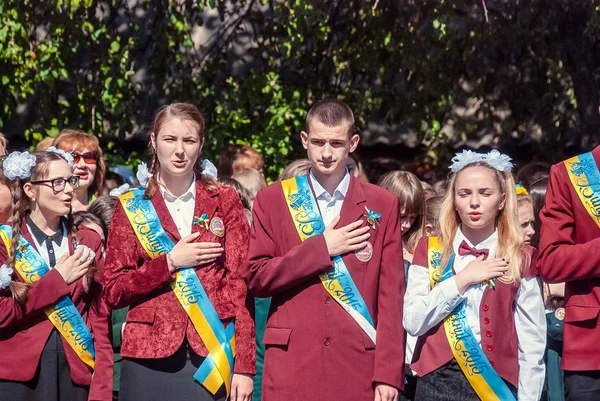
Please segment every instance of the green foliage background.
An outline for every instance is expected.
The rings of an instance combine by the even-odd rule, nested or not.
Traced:
[[[297,138],[310,104],[322,98],[335,96],[347,102],[356,113],[359,129],[373,121],[414,131],[428,148],[424,154],[413,155],[436,163],[449,159],[451,147],[491,138],[490,146],[535,142],[538,157],[563,146],[580,147],[594,141],[600,126],[598,111],[598,90],[600,79],[600,9],[593,1],[573,0],[488,1],[296,0],[285,1],[253,0],[223,1],[211,0],[5,0],[0,3],[0,126],[14,142],[23,136],[30,146],[66,127],[79,127],[100,136],[110,163],[137,164],[145,149],[140,137],[148,132],[154,110],[162,104],[180,100],[195,103],[208,116],[209,142],[205,151],[212,159],[225,143],[247,143],[260,150],[266,160],[267,174],[272,180],[299,152]]]

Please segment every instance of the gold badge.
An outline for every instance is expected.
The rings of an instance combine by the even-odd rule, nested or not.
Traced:
[[[222,219],[218,217],[213,217],[210,222],[210,231],[215,235],[221,238],[223,237],[225,233],[225,229],[224,224]]]
[[[565,316],[565,309],[561,307],[560,307],[556,309],[555,313],[555,317],[559,320],[561,321],[564,320]]]
[[[370,260],[373,254],[373,247],[371,243],[367,241],[367,245],[362,249],[355,251],[355,255],[357,258],[359,260],[366,263]]]
[[[513,276],[509,274],[506,274],[498,278],[498,280],[503,283],[506,284],[513,284],[515,281]]]

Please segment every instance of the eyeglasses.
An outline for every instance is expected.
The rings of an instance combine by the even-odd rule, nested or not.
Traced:
[[[31,184],[39,184],[50,183],[52,188],[56,193],[64,191],[65,187],[68,182],[74,190],[78,188],[80,183],[80,176],[72,176],[68,178],[57,178],[49,180],[31,181]]]
[[[97,161],[97,157],[96,153],[92,152],[88,152],[81,154],[75,152],[71,152],[72,157],[73,155],[74,163],[78,163],[81,159],[82,157],[86,164],[95,164]]]

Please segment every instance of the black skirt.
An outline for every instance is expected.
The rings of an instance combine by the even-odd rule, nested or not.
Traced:
[[[414,401],[481,401],[475,392],[457,363],[454,359],[440,368],[422,377],[419,377],[416,386],[415,396]],[[517,389],[511,384],[505,381],[506,385],[516,398],[517,394]]]
[[[33,379],[27,382],[18,382],[14,381],[0,380],[0,396],[2,400],[29,401],[87,401],[88,398],[89,386],[79,386],[72,382],[60,334],[54,328],[43,350],[37,371]]]
[[[194,352],[186,342],[175,354],[167,358],[151,359],[123,358],[121,366],[121,382],[119,394],[119,401],[153,401],[176,400],[212,401],[225,401],[226,394],[224,385],[214,396],[192,377],[205,359]]]

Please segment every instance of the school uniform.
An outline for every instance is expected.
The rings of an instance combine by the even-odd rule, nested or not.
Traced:
[[[277,183],[262,189],[255,198],[246,279],[250,290],[256,297],[272,297],[263,342],[266,348],[263,375],[262,401],[285,401],[374,400],[374,385],[380,382],[403,390],[404,382],[404,332],[401,324],[404,281],[399,210],[397,198],[385,190],[359,180],[347,174],[331,196],[310,173],[308,179],[309,189],[317,204],[326,227],[338,213],[341,217],[338,228],[357,221],[367,222],[365,207],[381,215],[380,224],[370,230],[369,247],[361,253],[349,252],[341,257],[368,309],[376,330],[376,345],[361,327],[328,292],[319,278],[319,273],[331,271],[333,264],[323,235],[315,235],[302,242],[289,209],[282,185]]]
[[[214,396],[192,377],[208,354],[208,350],[170,286],[176,275],[169,272],[166,253],[152,260],[138,240],[120,202],[117,202],[108,237],[107,254],[104,272],[104,297],[108,305],[114,309],[130,306],[126,319],[120,352],[122,358],[119,400],[155,400],[174,399],[214,400],[226,398],[224,385]],[[224,326],[234,321],[237,350],[233,373],[255,374],[255,328],[249,309],[251,301],[247,296],[247,288],[243,280],[243,271],[247,250],[248,227],[240,199],[232,188],[219,186],[213,191],[209,191],[198,181],[194,180],[186,192],[177,198],[163,188],[155,192],[151,200],[161,224],[169,238],[175,243],[193,232],[201,232],[195,242],[218,242],[225,248],[223,255],[209,265],[197,266],[194,270]],[[212,221],[220,221],[223,225],[222,233],[193,222],[196,217],[205,214]]]
[[[409,271],[404,307],[404,325],[408,333],[419,336],[411,367],[419,375],[415,400],[475,400],[479,399],[454,359],[444,328],[444,319],[464,301],[470,329],[491,365],[512,392],[518,389],[518,400],[537,401],[542,391],[545,373],[543,360],[546,340],[546,322],[540,283],[530,266],[535,260],[535,250],[530,247],[523,248],[527,255],[523,259],[521,284],[496,281],[494,289],[479,285],[472,285],[461,295],[458,290],[454,276],[443,281],[431,289],[428,261],[428,238],[424,236],[417,247],[414,259]],[[495,254],[498,240],[498,231],[494,232],[490,237],[475,246],[463,234],[459,227],[453,241],[454,260],[453,271],[457,274],[476,258],[477,251],[485,251],[491,258]]]
[[[108,401],[112,399],[113,356],[109,336],[108,309],[100,297],[100,285],[84,276],[68,286],[59,272],[52,268],[64,254],[73,254],[73,244],[70,240],[65,227],[54,236],[48,237],[29,218],[21,220],[20,233],[34,248],[51,269],[29,288],[26,302],[23,307],[18,306],[8,291],[0,291],[0,388],[3,399],[27,400],[62,401],[97,400]],[[50,321],[44,311],[66,296],[70,297],[94,337],[95,365],[94,370],[83,362]],[[95,232],[83,230],[78,233],[79,242],[84,243],[96,252],[96,264],[101,265],[100,239]],[[6,247],[0,245],[0,264],[8,260]],[[19,274],[15,271],[13,280],[23,281]]]
[[[600,399],[600,350],[597,346],[600,335],[599,314],[600,308],[600,228],[597,215],[598,191],[598,165],[600,165],[600,146],[592,151],[590,170],[594,174],[588,179],[589,183],[579,191],[574,188],[564,162],[551,167],[545,205],[540,214],[541,226],[538,267],[544,280],[549,283],[565,282],[564,341],[562,355],[562,367],[565,371],[565,385],[566,399],[582,401]],[[580,192],[591,203],[593,218],[589,213],[579,197]]]

